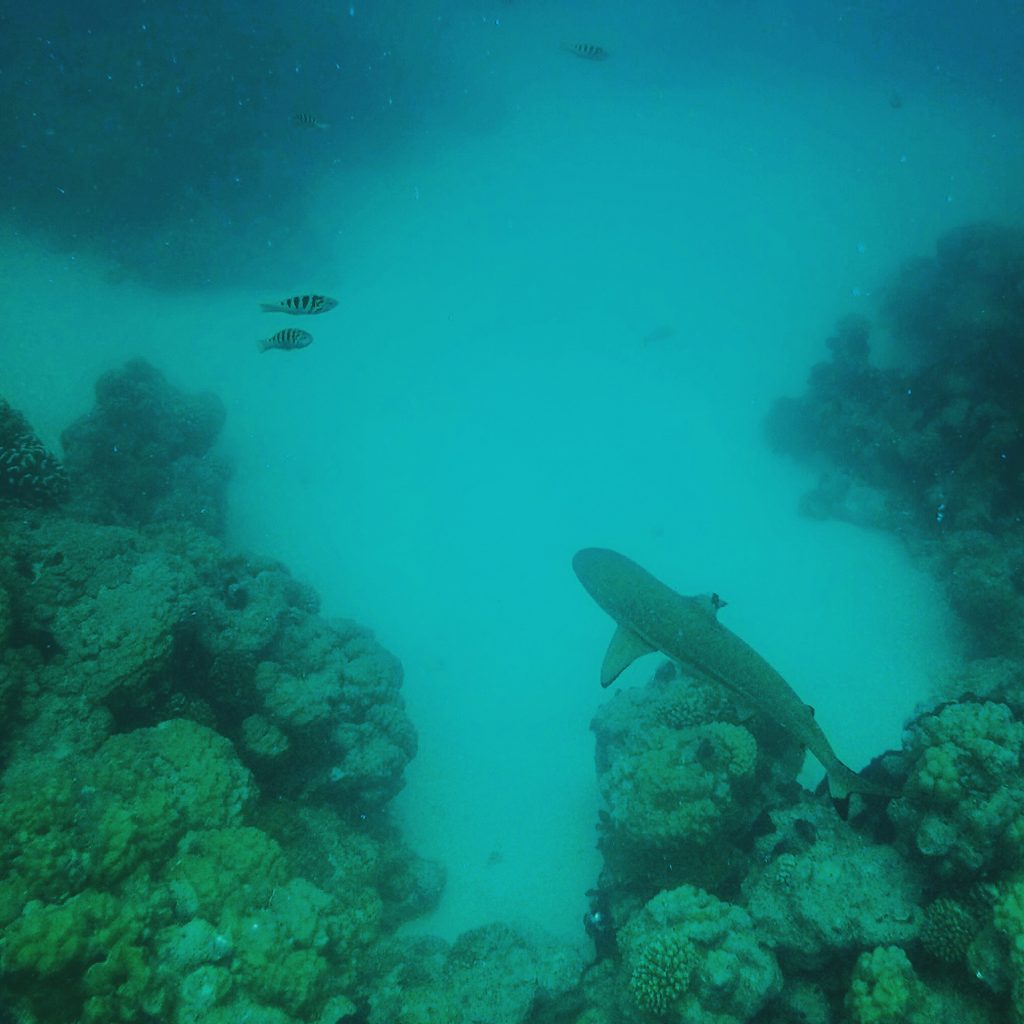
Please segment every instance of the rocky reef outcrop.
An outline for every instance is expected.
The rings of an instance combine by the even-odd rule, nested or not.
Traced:
[[[1024,658],[1024,518],[1024,377],[1019,366],[1024,344],[1024,229],[975,223],[940,238],[934,258],[914,261],[885,286],[882,316],[896,365],[881,369],[872,362],[869,341],[874,326],[860,315],[841,319],[828,343],[830,358],[812,367],[805,394],[778,400],[767,419],[768,436],[775,448],[814,466],[820,475],[818,484],[804,499],[804,511],[814,516],[839,518],[898,534],[928,569],[943,581],[951,604],[970,632],[973,656]]]
[[[216,480],[221,505],[225,474],[200,470],[224,416],[216,399],[181,394],[146,364],[135,363],[102,379],[96,409],[65,432],[73,500],[67,504],[0,497],[0,888],[0,982],[7,1011],[26,1024],[160,1020],[182,1024],[247,1020],[274,1023],[344,1020],[367,1002],[375,947],[403,922],[437,904],[444,870],[407,849],[386,813],[417,743],[401,697],[401,664],[359,624],[320,617],[316,595],[276,562],[231,551],[193,514],[200,481]],[[5,409],[4,422],[29,437],[24,420]]]
[[[134,360],[103,375],[96,383],[94,408],[67,427],[61,437],[68,474],[72,482],[76,516],[103,523],[137,526],[158,522],[188,522],[216,535],[223,535],[229,465],[213,448],[226,418],[222,402],[213,394],[189,394],[170,384],[162,372],[143,360]]]

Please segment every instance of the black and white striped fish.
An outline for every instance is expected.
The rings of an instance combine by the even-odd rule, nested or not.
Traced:
[[[337,300],[323,295],[309,294],[290,297],[275,303],[261,303],[261,310],[265,312],[278,312],[296,315],[310,315],[324,313],[329,311],[338,305]]]
[[[601,61],[605,60],[609,57],[609,53],[602,47],[593,43],[579,42],[566,42],[562,44],[564,49],[581,58],[594,61]]]
[[[292,122],[297,126],[307,128],[325,129],[329,127],[329,124],[319,121],[314,115],[304,112],[293,114]]]
[[[261,354],[271,349],[292,350],[304,348],[312,343],[313,337],[309,332],[295,328],[288,328],[277,332],[268,339],[261,340],[258,344]]]

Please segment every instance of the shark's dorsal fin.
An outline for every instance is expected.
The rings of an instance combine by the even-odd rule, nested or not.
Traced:
[[[633,661],[642,656],[653,652],[655,648],[642,639],[639,635],[620,625],[614,633],[603,660],[601,671],[601,687],[608,687]]]

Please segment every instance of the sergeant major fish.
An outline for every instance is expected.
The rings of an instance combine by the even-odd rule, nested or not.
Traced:
[[[337,300],[323,295],[308,294],[287,298],[275,303],[262,303],[260,309],[265,312],[278,312],[296,315],[312,315],[328,312],[338,305]]]
[[[279,331],[269,338],[261,340],[258,344],[260,353],[273,349],[292,350],[304,348],[310,345],[314,337],[307,331],[295,328],[288,328]]]
[[[716,594],[689,597],[678,594],[631,560],[611,550],[592,548],[580,550],[573,558],[573,569],[590,596],[618,623],[601,668],[601,685],[607,688],[636,658],[656,650],[722,685],[781,726],[826,768],[829,790],[840,814],[844,815],[850,792],[892,797],[888,790],[861,777],[838,759],[808,704],[803,703],[782,676],[748,645],[717,620],[717,612],[726,604]]]
[[[293,115],[292,121],[296,126],[304,128],[326,129],[330,125],[320,121],[314,115],[307,113],[301,112]]]
[[[602,61],[608,59],[609,53],[602,47],[593,43],[577,42],[566,42],[562,44],[564,49],[581,58],[594,61]]]

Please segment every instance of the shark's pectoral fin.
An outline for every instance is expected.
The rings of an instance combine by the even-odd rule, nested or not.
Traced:
[[[633,661],[642,656],[654,652],[656,648],[652,647],[638,635],[620,625],[615,631],[604,658],[601,670],[601,687],[608,687]]]

